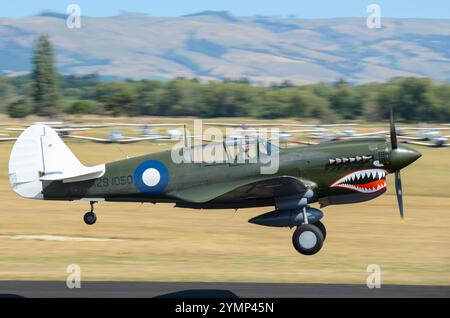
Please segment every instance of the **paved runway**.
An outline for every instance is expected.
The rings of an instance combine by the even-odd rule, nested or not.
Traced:
[[[68,289],[65,282],[51,281],[0,281],[0,297],[113,297],[135,297],[139,298],[162,297],[231,297],[271,298],[290,297],[402,297],[450,297],[450,286],[432,286],[382,285],[380,289],[370,289],[363,285],[327,284],[271,283],[217,283],[185,282],[181,283],[177,282],[81,282],[81,289]]]

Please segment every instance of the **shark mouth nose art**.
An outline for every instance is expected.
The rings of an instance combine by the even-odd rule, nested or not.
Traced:
[[[332,184],[330,187],[338,187],[353,190],[362,193],[373,193],[382,190],[386,189],[386,179],[387,171],[383,169],[367,169],[353,172],[341,178]]]

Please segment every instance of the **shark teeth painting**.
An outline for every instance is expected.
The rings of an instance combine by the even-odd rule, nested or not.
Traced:
[[[369,194],[386,189],[386,175],[389,173],[383,169],[367,169],[353,172],[344,176],[333,183],[330,187],[338,187],[353,190],[357,192]]]

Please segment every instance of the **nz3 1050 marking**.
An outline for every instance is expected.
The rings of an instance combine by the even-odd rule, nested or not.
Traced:
[[[132,174],[127,176],[119,176],[107,177],[99,178],[94,184],[95,187],[101,187],[118,186],[122,186],[130,184],[133,184],[133,178]]]

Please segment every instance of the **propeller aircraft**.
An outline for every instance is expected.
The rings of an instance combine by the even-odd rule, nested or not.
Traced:
[[[125,127],[138,127],[142,128],[140,136],[134,137],[124,136],[120,131],[116,129],[109,132],[107,138],[87,136],[82,135],[70,134],[66,137],[106,144],[115,143],[126,144],[139,142],[144,141],[163,141],[180,140],[180,136],[183,134],[177,129],[170,129],[167,135],[158,134],[151,129],[154,127],[177,126],[183,126],[184,124],[171,123],[157,124],[122,123],[108,123],[104,124],[108,127],[118,126]]]
[[[124,136],[119,130],[113,130],[109,132],[108,137],[104,138],[72,134],[68,134],[66,137],[75,139],[91,141],[92,142],[107,144],[117,143],[120,144],[126,144],[139,142],[143,141],[156,140],[163,138],[161,135],[155,136],[133,137]]]
[[[404,216],[400,171],[418,159],[422,154],[406,146],[398,144],[394,121],[391,111],[390,142],[386,138],[372,137],[326,142],[306,147],[280,148],[268,141],[256,140],[256,160],[239,160],[230,153],[226,142],[215,144],[219,149],[222,144],[223,155],[227,160],[214,162],[174,161],[173,151],[164,151],[93,166],[85,166],[79,161],[53,129],[48,126],[39,124],[27,128],[14,144],[9,161],[9,178],[12,189],[19,195],[25,198],[41,200],[83,200],[89,202],[91,209],[84,216],[84,223],[91,225],[98,219],[94,211],[94,204],[101,201],[152,203],[173,203],[177,207],[200,209],[236,209],[252,207],[274,207],[271,211],[250,219],[250,223],[267,226],[296,228],[292,237],[294,248],[303,255],[313,255],[321,249],[326,238],[326,228],[320,220],[324,214],[320,209],[311,207],[312,203],[320,203],[320,208],[337,204],[350,204],[374,199],[386,191],[386,176],[394,173],[397,198],[402,221]],[[188,146],[185,128],[184,145],[178,150],[184,159],[196,150]],[[276,159],[277,167],[270,173],[261,173],[269,160]],[[200,145],[201,149],[209,145]]]
[[[440,148],[441,147],[449,147],[450,145],[448,138],[450,138],[450,135],[443,136],[440,131],[449,130],[450,128],[446,127],[446,128],[437,127],[439,128],[432,128],[422,127],[420,128],[407,128],[407,129],[416,131],[416,136],[403,135],[398,137],[403,143],[412,144],[423,146]]]

